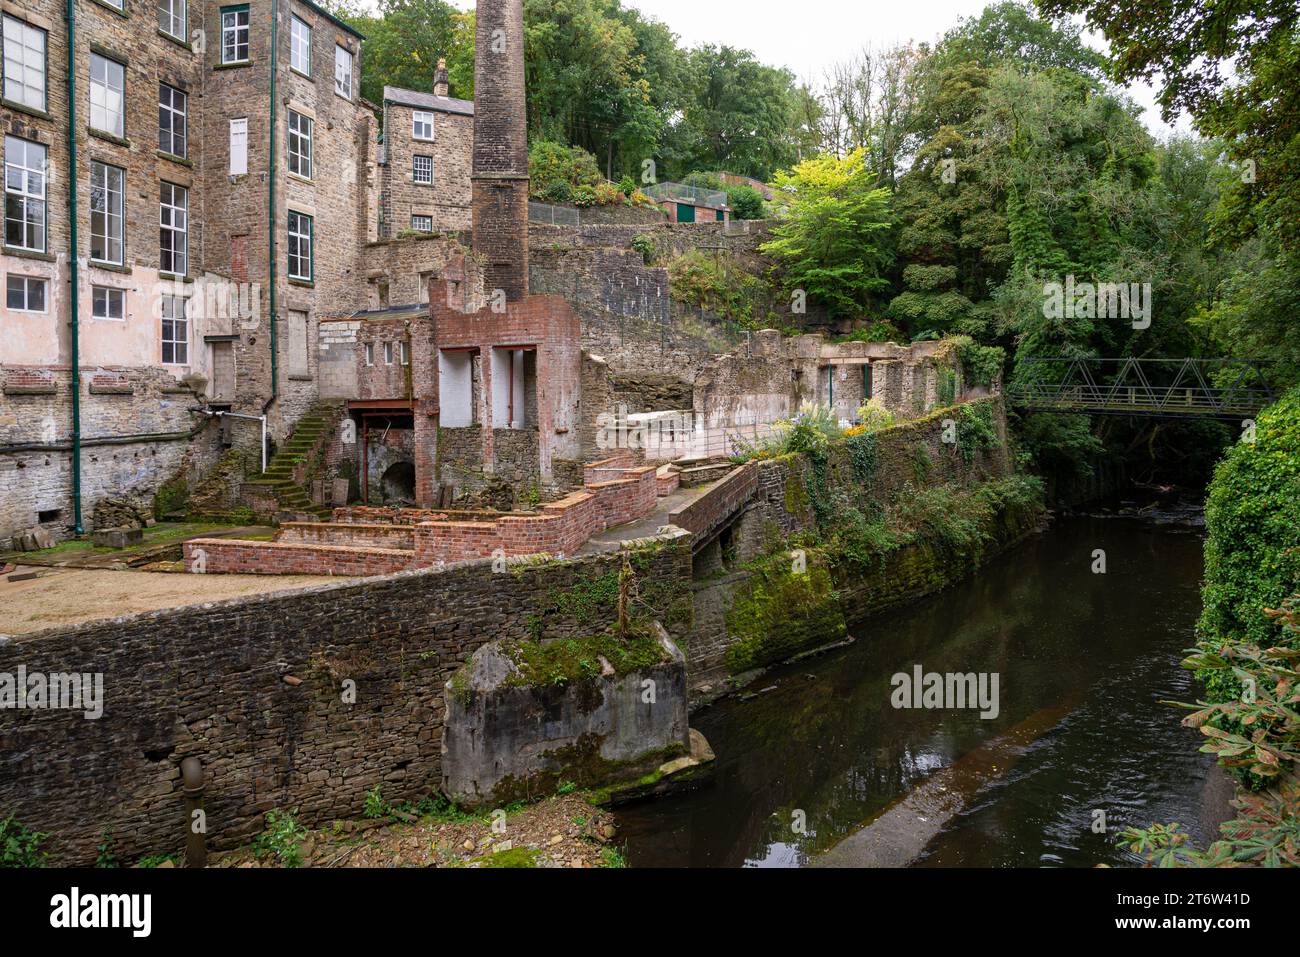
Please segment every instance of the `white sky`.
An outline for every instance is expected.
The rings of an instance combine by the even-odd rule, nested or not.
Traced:
[[[761,62],[788,68],[799,78],[818,88],[829,64],[848,59],[865,47],[880,48],[909,40],[934,42],[963,17],[976,16],[993,0],[743,0],[622,0],[623,4],[665,23],[687,47],[710,43],[752,50]],[[1173,131],[1190,132],[1190,123],[1182,116],[1173,127],[1161,123],[1153,88],[1144,84],[1128,88],[1127,94],[1145,110],[1145,122],[1152,133],[1162,138]],[[1103,37],[1088,35],[1088,43],[1101,51],[1107,48]],[[465,0],[450,0],[462,10],[474,6]]]

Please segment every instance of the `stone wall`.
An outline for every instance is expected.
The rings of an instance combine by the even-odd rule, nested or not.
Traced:
[[[1039,519],[1038,511],[1009,508],[990,517],[985,550],[951,554],[924,540],[895,549],[868,571],[845,565],[828,566],[816,547],[802,548],[803,572],[794,573],[790,539],[818,537],[817,517],[808,497],[809,462],[797,456],[752,463],[758,473],[755,491],[737,522],[697,555],[694,593],[696,624],[688,650],[692,700],[713,698],[737,675],[861,633],[850,626],[889,606],[937,591],[971,571],[1033,530]],[[845,496],[845,502],[867,508],[890,509],[916,486],[970,488],[1008,477],[1012,472],[1001,399],[994,397],[971,403],[990,407],[999,441],[967,457],[957,445],[944,440],[947,423],[961,416],[958,409],[940,409],[925,417],[876,433],[870,482],[863,484],[848,454],[832,455],[827,464],[826,487]]]
[[[164,370],[155,368],[100,368],[83,372],[81,401],[83,525],[92,528],[96,504],[101,498],[129,496],[150,501],[164,483],[184,470],[189,484],[206,474],[220,454],[224,438],[220,427],[189,412],[199,399]],[[63,539],[73,519],[70,434],[72,390],[70,372],[64,370],[0,368],[0,515],[0,548],[16,533],[39,525]]]
[[[521,563],[498,573],[486,562],[158,612],[21,636],[0,644],[0,672],[86,672],[104,675],[104,714],[98,721],[69,710],[0,710],[0,808],[28,826],[51,834],[46,846],[58,863],[90,866],[105,835],[116,858],[125,861],[182,847],[186,832],[178,766],[186,756],[197,756],[204,764],[209,845],[224,849],[244,843],[261,830],[266,810],[298,808],[298,819],[311,828],[362,815],[366,792],[379,785],[389,801],[417,800],[440,786],[444,684],[486,640],[538,637],[582,637],[614,623],[611,603],[565,602],[564,594],[617,574],[624,558],[616,553],[563,562]],[[633,563],[646,581],[662,582],[663,607],[654,611],[679,643],[689,627],[689,551],[676,539],[633,551]],[[344,702],[350,681],[355,683],[355,703]]]

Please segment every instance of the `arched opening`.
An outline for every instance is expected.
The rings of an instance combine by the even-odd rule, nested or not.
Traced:
[[[416,479],[414,463],[409,462],[399,462],[390,466],[384,473],[381,479],[381,488],[384,502],[414,503],[415,498],[415,485]]]

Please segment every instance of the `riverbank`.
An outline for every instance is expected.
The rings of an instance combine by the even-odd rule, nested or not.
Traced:
[[[335,821],[329,828],[298,832],[289,826],[271,827],[257,843],[210,857],[209,866],[228,868],[302,867],[321,868],[361,867],[496,868],[600,868],[625,866],[612,814],[592,806],[580,793],[568,793],[527,805],[513,805],[491,813],[468,813],[437,803],[378,810],[373,818]]]

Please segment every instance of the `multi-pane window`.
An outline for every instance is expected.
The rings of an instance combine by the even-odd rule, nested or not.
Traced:
[[[12,274],[7,277],[7,294],[6,305],[9,310],[44,313],[46,309],[48,283],[46,279]]]
[[[291,66],[294,70],[309,76],[311,72],[311,46],[312,32],[311,27],[294,15],[291,19]]]
[[[229,172],[231,176],[246,174],[248,170],[247,162],[248,156],[248,122],[247,118],[230,119],[229,149],[230,153]]]
[[[172,365],[188,365],[189,331],[185,308],[186,300],[183,296],[165,295],[161,298],[161,323],[162,363]]]
[[[433,232],[433,221],[432,216],[424,215],[413,215],[411,218],[411,228],[416,231],[423,232]]]
[[[160,31],[174,38],[185,40],[186,36],[187,23],[186,0],[158,0],[158,27]]]
[[[5,182],[5,246],[44,252],[46,243],[46,184],[47,154],[45,146],[7,135],[4,142]]]
[[[368,366],[374,366],[374,347],[373,343],[365,343],[365,364]]]
[[[92,51],[90,58],[90,128],[119,137],[125,136],[125,69],[124,65]]]
[[[92,291],[92,318],[122,321],[125,317],[125,290],[118,288],[99,286],[93,286]]]
[[[433,184],[433,156],[413,155],[413,181],[418,184]]]
[[[46,72],[47,32],[6,14],[3,18],[3,54],[4,98],[8,101],[42,111],[46,110]]]
[[[185,187],[162,181],[160,188],[160,271],[183,276],[187,271],[188,204],[188,191]]]
[[[92,160],[91,167],[90,222],[91,228],[91,260],[99,262],[120,265],[124,265],[124,191],[125,173],[123,169]]]
[[[225,64],[244,62],[249,59],[249,7],[245,6],[225,7],[221,10],[222,47],[221,52],[221,62]]]
[[[434,116],[433,112],[413,111],[413,139],[431,142],[434,138]]]
[[[394,352],[393,343],[390,341],[384,343],[384,360],[386,365],[392,365],[394,360]]]
[[[311,179],[313,164],[313,136],[314,120],[291,109],[288,114],[288,167],[290,172]]]
[[[288,274],[290,278],[306,281],[311,281],[313,277],[312,250],[313,241],[312,230],[313,224],[310,216],[290,210],[288,214]]]
[[[353,56],[349,51],[339,46],[335,46],[335,92],[350,100],[352,95]]]
[[[183,158],[187,155],[187,116],[188,98],[186,93],[167,84],[159,83],[159,150]]]

